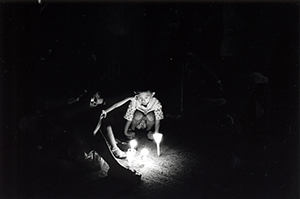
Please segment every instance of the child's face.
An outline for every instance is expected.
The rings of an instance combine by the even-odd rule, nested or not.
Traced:
[[[152,96],[153,95],[149,92],[143,92],[139,94],[138,97],[138,98],[142,105],[147,105],[149,102]]]
[[[95,95],[91,98],[90,105],[94,107],[100,104],[103,104],[104,103],[104,99],[99,96],[101,95],[97,92],[98,93],[94,94]]]

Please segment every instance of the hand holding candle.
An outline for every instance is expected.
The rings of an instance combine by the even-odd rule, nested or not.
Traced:
[[[160,143],[162,139],[162,136],[164,136],[160,133],[155,133],[154,132],[153,137],[156,143],[157,147],[157,155],[160,156]]]

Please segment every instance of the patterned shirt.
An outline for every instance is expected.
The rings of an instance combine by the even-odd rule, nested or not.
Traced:
[[[127,111],[124,117],[127,120],[131,121],[133,120],[133,116],[135,111],[138,110],[145,114],[146,115],[151,112],[154,111],[155,119],[158,120],[162,120],[164,117],[162,110],[162,106],[158,99],[157,99],[154,97],[152,97],[147,105],[148,106],[143,106],[136,96],[130,103],[128,107]]]

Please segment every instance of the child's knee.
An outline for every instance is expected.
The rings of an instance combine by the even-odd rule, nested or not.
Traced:
[[[139,121],[143,118],[143,114],[141,112],[137,111],[134,113],[133,119],[137,121]]]
[[[147,123],[146,130],[149,131],[153,128],[155,122],[153,121],[147,121]]]
[[[150,113],[146,115],[148,122],[154,122],[155,121],[155,117],[153,113],[154,112],[150,112]]]

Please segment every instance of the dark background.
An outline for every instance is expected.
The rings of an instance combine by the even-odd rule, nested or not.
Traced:
[[[133,95],[133,91],[149,89],[155,91],[162,104],[167,118],[184,117],[182,121],[183,128],[188,129],[202,128],[209,129],[208,123],[218,122],[227,115],[238,117],[241,122],[247,145],[258,137],[266,136],[271,140],[258,140],[263,142],[282,143],[288,140],[284,151],[274,150],[273,156],[279,155],[284,159],[283,170],[289,171],[286,177],[293,181],[293,189],[296,189],[298,181],[299,131],[298,125],[299,57],[299,5],[295,3],[246,3],[242,4],[232,3],[174,3],[89,3],[0,3],[1,24],[1,49],[1,121],[1,187],[13,189],[18,180],[17,174],[23,163],[18,154],[19,141],[18,136],[20,118],[44,108],[46,100],[54,104],[79,94],[86,90],[93,92],[99,90],[108,101],[114,102]],[[260,86],[254,85],[252,76],[252,72],[258,72],[269,78],[269,82]],[[219,138],[209,138],[202,147],[218,150]],[[258,104],[264,111],[262,119],[256,120]],[[216,106],[219,98],[227,100],[225,106]],[[200,138],[198,134],[192,134],[190,140]],[[179,136],[183,132],[173,132]],[[195,147],[200,143],[194,142]]]

